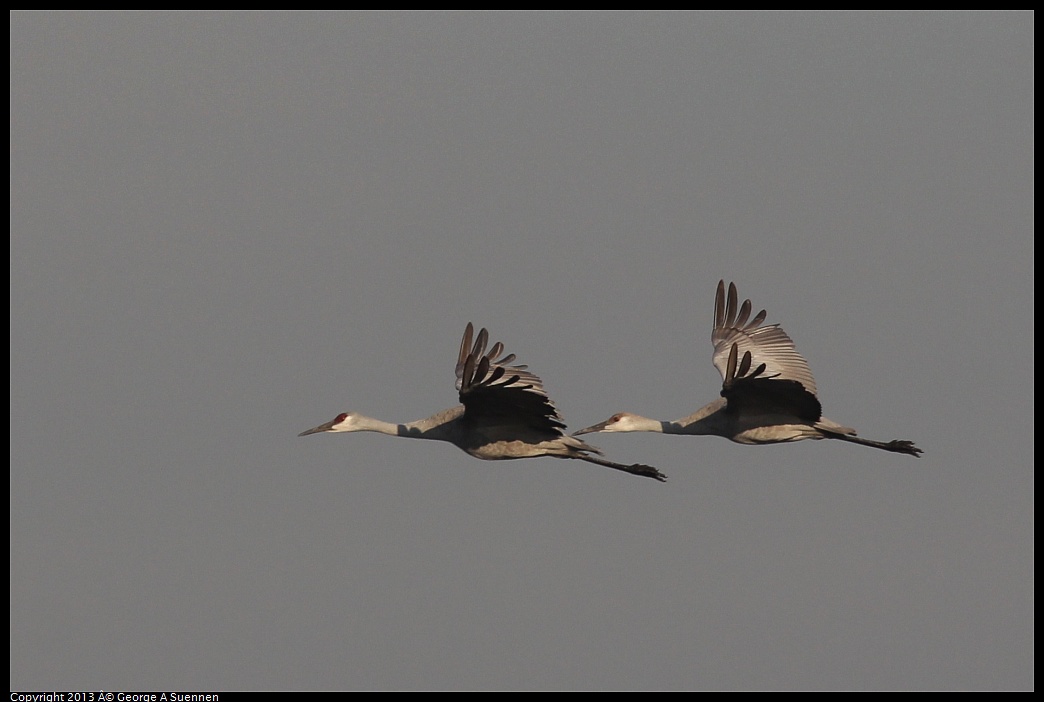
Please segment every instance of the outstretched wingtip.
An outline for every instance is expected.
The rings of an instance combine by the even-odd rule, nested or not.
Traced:
[[[466,326],[461,342],[460,348],[458,354],[458,359],[457,366],[458,376],[466,358],[470,350],[474,329],[473,324],[469,321]]]

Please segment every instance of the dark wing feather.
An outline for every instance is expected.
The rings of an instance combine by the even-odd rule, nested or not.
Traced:
[[[817,392],[815,382],[806,360],[798,353],[792,340],[778,325],[761,326],[768,314],[763,309],[748,321],[752,308],[750,300],[746,300],[739,306],[736,285],[730,282],[726,295],[725,281],[720,281],[716,292],[712,341],[714,348],[713,363],[727,381],[727,360],[732,346],[737,345],[740,353],[750,353],[754,364],[764,364],[769,375],[780,379],[797,381],[814,396]]]
[[[497,359],[504,349],[503,343],[496,342],[487,354],[485,350],[488,339],[487,329],[482,328],[472,347],[473,326],[469,322],[464,334],[456,368],[458,396],[465,409],[465,421],[488,425],[516,425],[558,436],[565,426],[544,390],[541,379],[528,371],[525,365],[512,366],[508,364],[516,359],[513,353]]]
[[[766,365],[762,363],[751,371],[752,356],[749,351],[745,352],[742,359],[737,364],[738,344],[733,343],[726,361],[726,375],[721,393],[727,402],[725,412],[736,416],[771,415],[791,416],[810,422],[820,421],[822,409],[818,398],[798,381],[765,375]]]

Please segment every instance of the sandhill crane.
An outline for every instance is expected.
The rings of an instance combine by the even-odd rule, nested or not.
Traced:
[[[303,432],[299,436],[325,432],[373,431],[390,435],[450,442],[472,456],[486,460],[498,460],[548,456],[581,460],[633,474],[665,481],[666,477],[655,468],[642,464],[622,465],[599,457],[600,450],[562,431],[565,426],[537,376],[528,371],[526,365],[507,365],[515,359],[514,353],[500,357],[505,347],[499,341],[486,353],[488,334],[485,328],[480,330],[472,347],[473,327],[469,322],[462,338],[456,366],[457,387],[461,404],[422,420],[401,424],[388,423],[351,412],[341,413],[331,421]]]
[[[736,286],[730,282],[726,301],[724,281],[719,281],[716,294],[712,340],[714,347],[713,361],[723,378],[722,397],[708,404],[690,416],[674,421],[659,421],[628,413],[618,413],[603,422],[574,433],[574,436],[597,432],[658,432],[671,434],[718,435],[742,444],[767,444],[812,439],[836,439],[915,456],[923,452],[910,441],[900,440],[881,442],[857,437],[855,430],[823,417],[814,379],[806,361],[797,351],[790,337],[778,325],[760,326],[767,316],[764,309],[748,322],[752,308],[749,298],[738,307]]]

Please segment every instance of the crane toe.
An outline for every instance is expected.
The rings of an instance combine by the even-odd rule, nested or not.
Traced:
[[[912,441],[904,440],[892,440],[887,446],[888,450],[907,454],[918,457],[923,453],[922,449],[916,447]]]
[[[630,467],[635,475],[653,478],[661,482],[666,482],[667,476],[662,473],[654,467],[642,464],[634,464],[628,467]]]

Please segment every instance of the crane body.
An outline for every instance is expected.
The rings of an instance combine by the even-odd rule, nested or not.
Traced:
[[[403,437],[442,441],[452,443],[473,457],[485,460],[505,460],[546,456],[581,460],[632,474],[663,481],[667,478],[655,468],[642,464],[619,464],[601,457],[601,451],[582,440],[564,433],[565,426],[543,387],[542,381],[523,365],[509,365],[516,357],[512,354],[500,357],[504,347],[498,341],[487,354],[488,331],[481,329],[472,346],[473,325],[469,322],[463,336],[456,366],[457,388],[461,404],[417,421],[399,424],[379,420],[354,412],[344,412],[331,421],[303,432],[299,436],[328,432],[349,432],[368,431]]]
[[[713,361],[723,378],[721,396],[689,416],[674,421],[661,421],[626,412],[616,414],[605,421],[576,432],[574,436],[599,432],[654,432],[672,434],[720,436],[742,444],[771,444],[813,439],[835,439],[918,457],[923,451],[905,439],[882,442],[858,437],[855,430],[823,417],[814,379],[806,361],[797,351],[790,337],[777,325],[761,326],[767,315],[763,309],[750,320],[751,304],[749,299],[739,305],[736,287],[731,282],[726,296],[724,281],[720,281],[716,293],[712,341],[714,345]]]

